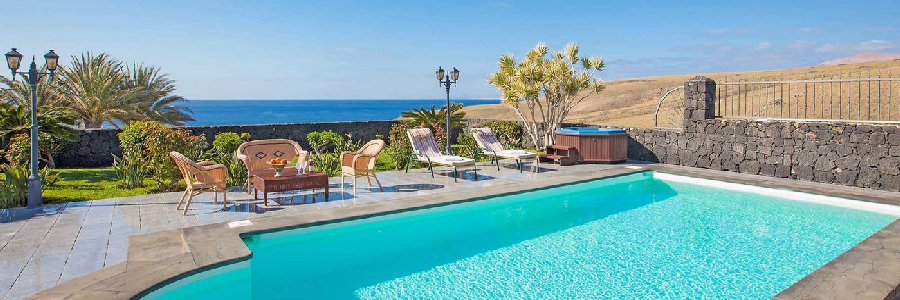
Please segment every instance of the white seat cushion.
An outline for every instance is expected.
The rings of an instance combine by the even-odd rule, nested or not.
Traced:
[[[502,150],[504,151],[497,152],[497,155],[502,157],[519,159],[532,158],[536,157],[536,154],[522,150]]]
[[[475,161],[473,159],[462,157],[456,156],[442,155],[444,156],[431,157],[431,162],[438,164],[454,166],[461,166],[474,165]]]

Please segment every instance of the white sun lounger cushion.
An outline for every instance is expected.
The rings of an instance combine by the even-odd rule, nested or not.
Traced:
[[[476,163],[473,159],[456,156],[442,155],[444,156],[431,157],[431,161],[434,163],[453,166],[460,166],[473,165]]]
[[[512,158],[532,158],[536,156],[536,154],[535,153],[531,153],[523,150],[504,150],[502,151],[497,152],[497,156]]]

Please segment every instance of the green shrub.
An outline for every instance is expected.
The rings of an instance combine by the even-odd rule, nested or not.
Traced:
[[[391,126],[389,133],[389,138],[390,144],[384,149],[383,153],[388,157],[395,167],[396,170],[404,169],[408,161],[408,157],[412,152],[412,147],[407,134],[406,130],[417,127],[409,123],[403,122],[405,123],[396,123]]]
[[[408,161],[410,150],[392,144],[385,147],[382,152],[380,156],[383,157],[386,162],[382,168],[386,169],[395,170],[399,170],[404,169]]]
[[[355,151],[362,145],[361,141],[354,141],[351,134],[347,134],[344,137],[330,130],[324,131],[311,132],[307,135],[307,139],[313,152],[312,159],[317,171],[333,176],[340,175],[341,170],[340,153],[344,151]]]
[[[407,130],[416,127],[408,123],[396,123],[391,126],[389,133],[389,140],[391,145],[401,149],[411,149],[411,145],[407,135]]]
[[[52,157],[61,151],[66,144],[76,138],[75,130],[68,125],[75,123],[73,112],[69,108],[44,106],[38,109],[38,125],[40,129],[38,137],[39,152],[37,157],[43,164],[52,168],[56,166]],[[20,165],[29,165],[30,155],[30,126],[31,122],[30,111],[27,107],[13,105],[0,101],[0,148],[11,150],[7,155],[18,156]]]
[[[325,151],[336,145],[344,142],[343,137],[336,133],[330,130],[320,131],[311,132],[307,134],[307,139],[312,151],[313,151],[314,155],[320,155],[327,152]]]
[[[228,186],[234,186],[245,185],[247,178],[247,170],[243,164],[235,155],[237,148],[243,143],[250,140],[250,136],[247,132],[239,134],[231,132],[224,132],[216,134],[210,150],[205,153],[204,157],[217,163],[225,165],[228,170],[229,175],[228,182]]]
[[[523,127],[518,122],[512,121],[487,121],[479,124],[477,127],[486,127],[491,128],[503,146],[509,149],[519,149],[523,148]]]
[[[473,136],[469,134],[464,133],[457,136],[457,145],[460,147],[454,147],[455,155],[460,156],[466,157],[470,157],[474,158],[475,156],[480,150]]]
[[[146,174],[140,163],[135,162],[133,156],[125,156],[122,158],[113,155],[113,167],[120,182],[120,187],[131,189],[142,187]]]
[[[28,166],[30,163],[30,139],[28,135],[20,134],[12,137],[6,147],[5,153],[5,158],[7,162],[13,165]]]
[[[13,164],[0,165],[0,172],[3,176],[2,180],[0,180],[0,208],[8,208],[24,206],[27,199],[27,185],[29,172],[27,167]]]
[[[316,171],[318,172],[327,174],[329,176],[337,176],[341,174],[340,160],[339,153],[327,152],[318,155],[314,155],[312,158]]]
[[[192,135],[189,131],[170,127],[157,122],[147,121],[129,123],[119,135],[123,155],[123,159],[140,166],[129,167],[128,170],[142,170],[147,177],[156,183],[158,191],[169,191],[176,190],[180,185],[181,175],[173,160],[169,156],[169,151],[176,151],[192,159],[197,159],[202,151],[208,146],[204,137]],[[119,180],[125,181],[124,177]]]

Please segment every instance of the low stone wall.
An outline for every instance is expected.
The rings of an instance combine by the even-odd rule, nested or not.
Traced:
[[[285,138],[297,141],[305,148],[309,147],[306,137],[309,132],[331,130],[341,134],[350,133],[357,140],[370,140],[381,134],[387,140],[390,127],[396,121],[363,121],[361,122],[341,122],[247,125],[221,126],[192,126],[180,127],[189,130],[196,134],[204,134],[211,143],[216,134],[223,132],[249,133],[253,139]],[[59,155],[55,159],[58,167],[91,167],[110,166],[112,162],[112,155],[122,156],[117,134],[122,131],[118,129],[97,129],[79,131],[77,140],[65,146]]]
[[[730,119],[709,119],[690,122],[684,130],[644,129],[627,129],[631,137],[629,144],[629,158],[639,160],[768,176],[900,192],[900,125],[890,124],[879,125],[855,123],[738,120]]]
[[[400,121],[359,121],[354,122],[293,123],[289,124],[240,125],[220,126],[190,126],[180,127],[191,131],[195,134],[204,134],[211,143],[216,134],[223,132],[249,133],[253,139],[285,138],[297,141],[305,148],[309,147],[306,137],[309,132],[331,130],[342,134],[351,133],[356,140],[368,140],[373,139],[380,134],[385,140],[389,139],[390,126]],[[122,131],[119,129],[95,129],[78,131],[78,139],[64,147],[60,154],[55,157],[57,166],[62,167],[95,167],[110,166],[112,162],[112,155],[121,156],[121,149],[117,135]],[[489,120],[474,119],[465,121],[468,126],[473,126]],[[453,130],[451,140],[455,142],[461,130]]]

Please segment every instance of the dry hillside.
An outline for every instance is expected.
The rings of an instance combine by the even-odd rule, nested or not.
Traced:
[[[900,60],[885,61],[829,66],[820,66],[792,69],[742,72],[731,72],[650,77],[607,81],[606,90],[582,103],[568,117],[567,122],[574,122],[626,127],[653,127],[653,115],[658,101],[667,89],[681,84],[693,77],[700,75],[710,77],[717,81],[803,79],[830,77],[863,76],[887,76],[891,74],[900,77]],[[496,105],[478,105],[464,108],[468,118],[499,119],[514,120],[515,116],[511,109],[501,103]]]

